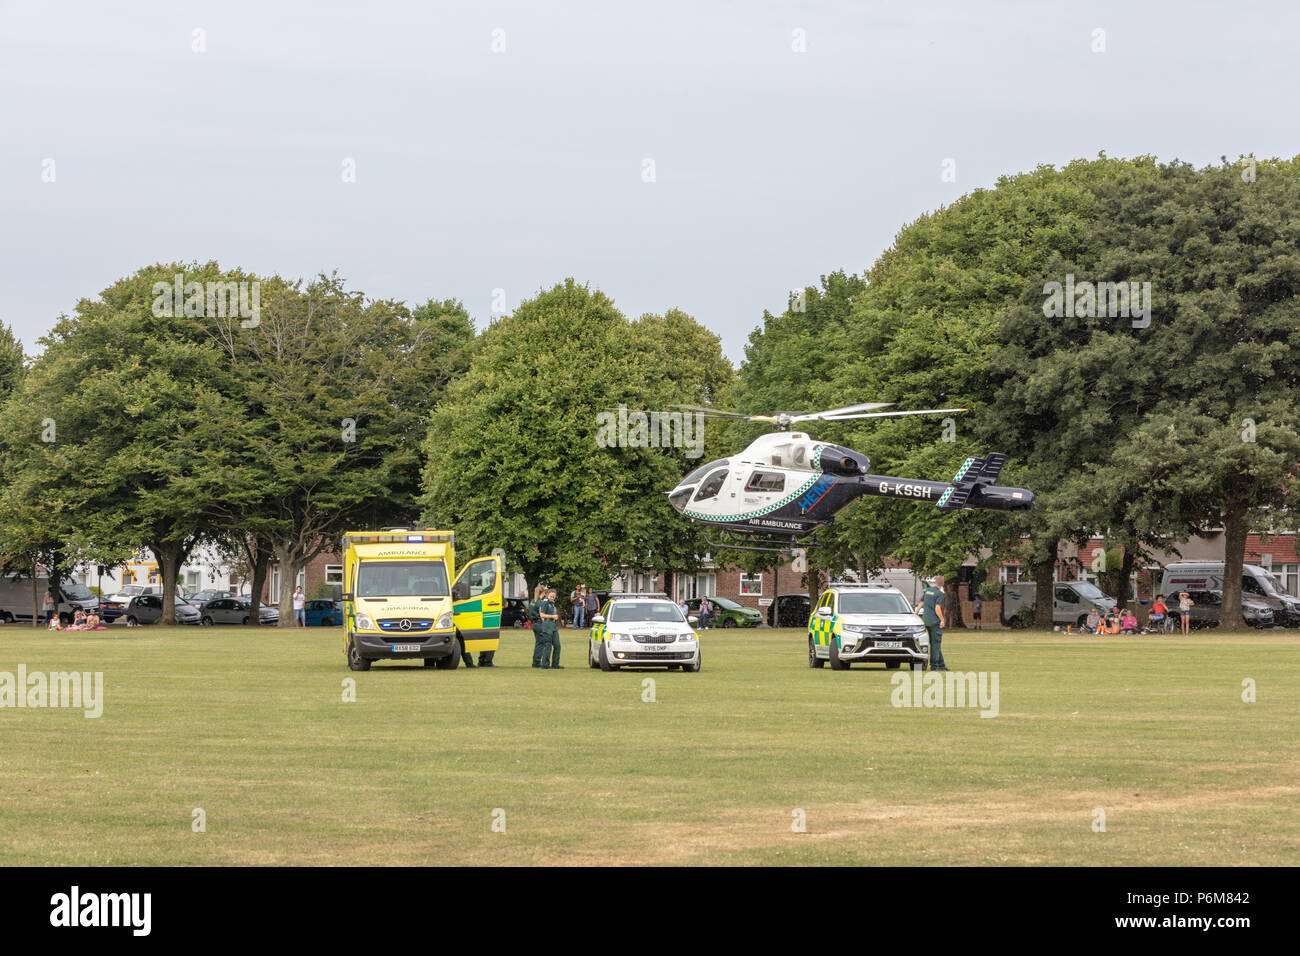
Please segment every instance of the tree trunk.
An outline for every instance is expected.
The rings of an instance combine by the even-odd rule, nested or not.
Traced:
[[[250,613],[248,627],[260,627],[260,612],[261,596],[268,576],[271,559],[272,547],[267,540],[254,537],[251,542],[245,543],[245,551],[251,571],[251,606],[257,609],[258,613]]]
[[[1034,622],[1036,626],[1050,630],[1053,626],[1054,588],[1055,565],[1057,556],[1058,542],[1052,541],[1048,550],[1046,556],[1033,564],[1033,575],[1036,587]]]
[[[176,582],[179,569],[184,560],[186,549],[181,545],[173,543],[151,547],[159,566],[162,578],[163,593],[162,598],[162,612],[158,624],[166,626],[176,624],[175,605]]]
[[[1123,554],[1119,571],[1119,578],[1116,584],[1116,599],[1118,606],[1122,609],[1126,607],[1130,599],[1134,596],[1130,592],[1132,574],[1136,558],[1136,546],[1131,543],[1124,543],[1123,548]]]
[[[293,617],[293,595],[298,572],[302,566],[299,550],[290,545],[276,544],[275,553],[281,576],[278,599],[279,607],[278,628],[290,628],[296,626]],[[256,622],[260,616],[260,599],[255,597],[250,610],[250,623]]]
[[[1244,554],[1248,528],[1246,522],[1246,505],[1243,499],[1231,499],[1226,503],[1224,524],[1225,554],[1223,592],[1219,628],[1223,630],[1240,630],[1246,628],[1242,612],[1242,593]]]

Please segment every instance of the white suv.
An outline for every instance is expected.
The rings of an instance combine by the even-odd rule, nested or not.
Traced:
[[[601,612],[593,617],[589,640],[589,667],[608,671],[618,670],[622,666],[657,666],[697,673],[702,665],[698,635],[692,626],[696,618],[684,616],[678,605],[663,597],[614,595],[608,600]]]
[[[812,612],[808,627],[809,667],[821,668],[828,660],[834,670],[848,669],[852,663],[879,662],[892,670],[907,662],[912,669],[929,670],[929,640],[925,625],[899,589],[886,585],[833,585],[823,592]]]

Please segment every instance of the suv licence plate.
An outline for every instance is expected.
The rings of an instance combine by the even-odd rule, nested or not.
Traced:
[[[874,642],[874,646],[878,648],[902,648],[903,644],[901,640],[878,640]]]
[[[392,652],[396,653],[405,652],[416,652],[420,650],[420,644],[397,644],[392,646]]]

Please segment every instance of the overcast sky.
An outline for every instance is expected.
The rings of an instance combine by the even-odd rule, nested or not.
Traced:
[[[1081,157],[1148,153],[1205,164],[1225,155],[1290,156],[1300,152],[1300,69],[1296,56],[1300,5],[1278,3],[1004,2],[477,2],[19,2],[0,0],[0,315],[32,351],[59,314],[148,263],[191,259],[294,277],[335,269],[368,295],[406,299],[459,297],[482,328],[502,288],[507,308],[570,275],[603,290],[630,316],[680,307],[717,332],[734,362],[765,309],[782,311],[789,291],[836,269],[865,271],[907,222],[1003,175]],[[346,161],[355,163],[355,182],[344,182]]]

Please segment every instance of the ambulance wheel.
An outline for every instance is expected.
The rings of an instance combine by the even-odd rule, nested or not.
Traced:
[[[809,665],[810,668],[823,668],[826,662],[817,656],[815,642],[811,636],[808,641]]]
[[[598,659],[600,670],[607,672],[619,670],[618,665],[613,664],[609,661],[607,649],[607,642],[603,641],[600,644],[599,657]]]
[[[901,666],[899,661],[885,661],[886,669],[897,669]]]
[[[849,663],[840,660],[838,643],[833,637],[828,644],[830,665],[833,670],[845,670],[849,669]]]
[[[911,662],[910,669],[913,671],[918,670],[918,665],[923,672],[929,669],[929,666],[927,662]]]
[[[696,673],[700,671],[702,663],[702,652],[697,651],[696,659],[692,662],[688,663],[684,663],[680,666],[682,671],[692,673]]]
[[[433,660],[433,666],[442,669],[452,670],[458,668],[461,662],[462,656],[462,650],[460,641],[453,638],[452,643],[452,652],[449,656]],[[427,659],[424,664],[429,667],[429,662]]]
[[[371,666],[371,661],[364,659],[360,655],[353,638],[349,636],[347,648],[347,656],[349,669],[353,671],[368,671]]]

